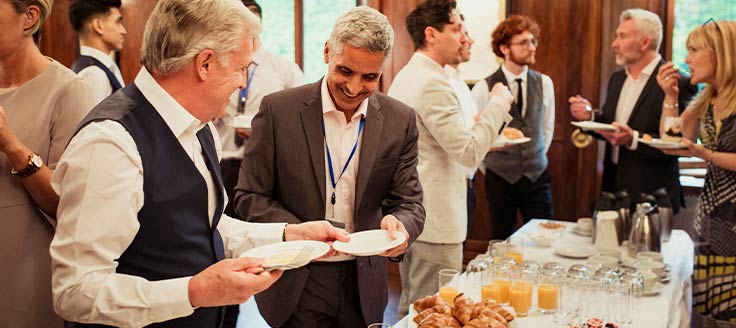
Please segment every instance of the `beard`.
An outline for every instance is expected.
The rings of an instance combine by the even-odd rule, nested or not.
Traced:
[[[521,66],[534,64],[536,62],[535,58],[535,54],[533,52],[529,52],[526,56],[520,56],[516,54],[512,51],[508,59],[509,60],[514,63]]]

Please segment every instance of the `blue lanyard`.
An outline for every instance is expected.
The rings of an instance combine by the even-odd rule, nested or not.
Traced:
[[[332,163],[331,156],[328,144],[326,138],[326,131],[324,121],[322,122],[323,132],[323,136],[325,141],[325,145],[327,154],[328,165],[330,176],[331,185],[333,190],[331,196],[331,204],[335,206],[336,200],[335,191],[337,183],[342,176],[346,170],[354,155],[357,148],[358,142],[360,139],[360,135],[363,129],[364,125],[364,117],[362,117],[359,126],[358,136],[345,165],[342,170],[336,182],[334,175]]]
[[[240,90],[240,99],[243,104],[246,102],[248,93],[249,93],[249,89],[257,68],[257,64],[256,64],[253,69],[250,73],[246,84],[246,88]]]

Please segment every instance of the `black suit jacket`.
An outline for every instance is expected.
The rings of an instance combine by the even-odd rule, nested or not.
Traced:
[[[639,142],[637,149],[633,151],[624,146],[619,147],[619,155],[618,166],[611,161],[611,145],[607,143],[604,162],[603,183],[603,190],[615,192],[621,190],[627,190],[635,202],[641,193],[650,193],[661,187],[666,187],[674,212],[678,211],[682,201],[681,194],[681,186],[679,180],[679,164],[676,156],[670,156],[657,149],[651,147]],[[633,129],[639,132],[641,138],[645,132],[655,137],[659,135],[659,127],[662,105],[665,96],[664,92],[656,82],[656,74],[664,61],[660,61],[650,77],[636,103],[627,123]],[[613,73],[609,80],[607,91],[607,98],[602,110],[595,120],[599,122],[610,123],[615,122],[616,110],[622,87],[627,76],[624,70],[620,70]],[[679,80],[679,112],[683,111],[697,90],[691,83],[688,76]]]
[[[325,150],[322,131],[323,117],[319,82],[282,91],[264,97],[259,112],[253,120],[253,132],[246,147],[235,196],[236,208],[241,217],[249,221],[298,223],[325,219]],[[417,144],[418,132],[413,109],[376,91],[369,99],[359,158],[354,217],[356,231],[380,229],[380,222],[384,215],[393,214],[402,222],[410,235],[409,241],[413,242],[423,230],[425,213],[422,203],[422,190],[416,169],[418,151]],[[281,326],[290,316],[295,308],[308,275],[308,267],[287,271],[272,287],[256,296],[260,312],[271,326]],[[367,322],[381,322],[388,297],[386,281],[386,258],[378,256],[357,258],[358,281],[363,315]],[[357,322],[355,327],[367,325]]]

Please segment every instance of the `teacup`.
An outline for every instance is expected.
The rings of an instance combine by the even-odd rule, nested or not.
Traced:
[[[661,262],[652,261],[648,260],[642,260],[637,263],[636,267],[637,271],[643,272],[650,271],[654,273],[659,277],[663,275],[664,271],[664,264]]]
[[[661,253],[660,252],[650,251],[642,251],[637,253],[637,259],[641,261],[642,260],[648,260],[658,262],[663,262],[663,258]]]
[[[579,218],[577,221],[577,227],[579,230],[587,232],[588,231],[592,231],[593,222],[591,217],[584,217],[583,218]]]
[[[646,290],[652,290],[654,287],[656,283],[658,275],[656,273],[649,271],[644,271],[643,273],[642,271],[643,281],[643,289]]]

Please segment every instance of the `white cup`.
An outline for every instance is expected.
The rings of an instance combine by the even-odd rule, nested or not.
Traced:
[[[610,256],[602,255],[593,255],[595,256],[590,256],[588,259],[588,263],[591,264],[597,264],[597,267],[615,267],[618,263],[618,259],[615,258]]]
[[[652,290],[654,287],[656,283],[658,275],[655,273],[651,271],[644,271],[643,273],[642,271],[643,281],[643,286],[644,290]]]
[[[663,258],[661,253],[660,252],[650,251],[642,251],[637,253],[637,259],[641,261],[642,260],[647,260],[657,262],[663,262]]]
[[[588,217],[582,217],[584,218],[579,218],[577,221],[577,226],[579,230],[587,232],[588,231],[592,231],[592,227],[593,223],[592,218]]]
[[[637,263],[636,267],[637,271],[643,272],[650,271],[656,274],[658,276],[656,277],[661,277],[664,273],[664,264],[661,262],[652,261],[648,260],[642,260]]]

